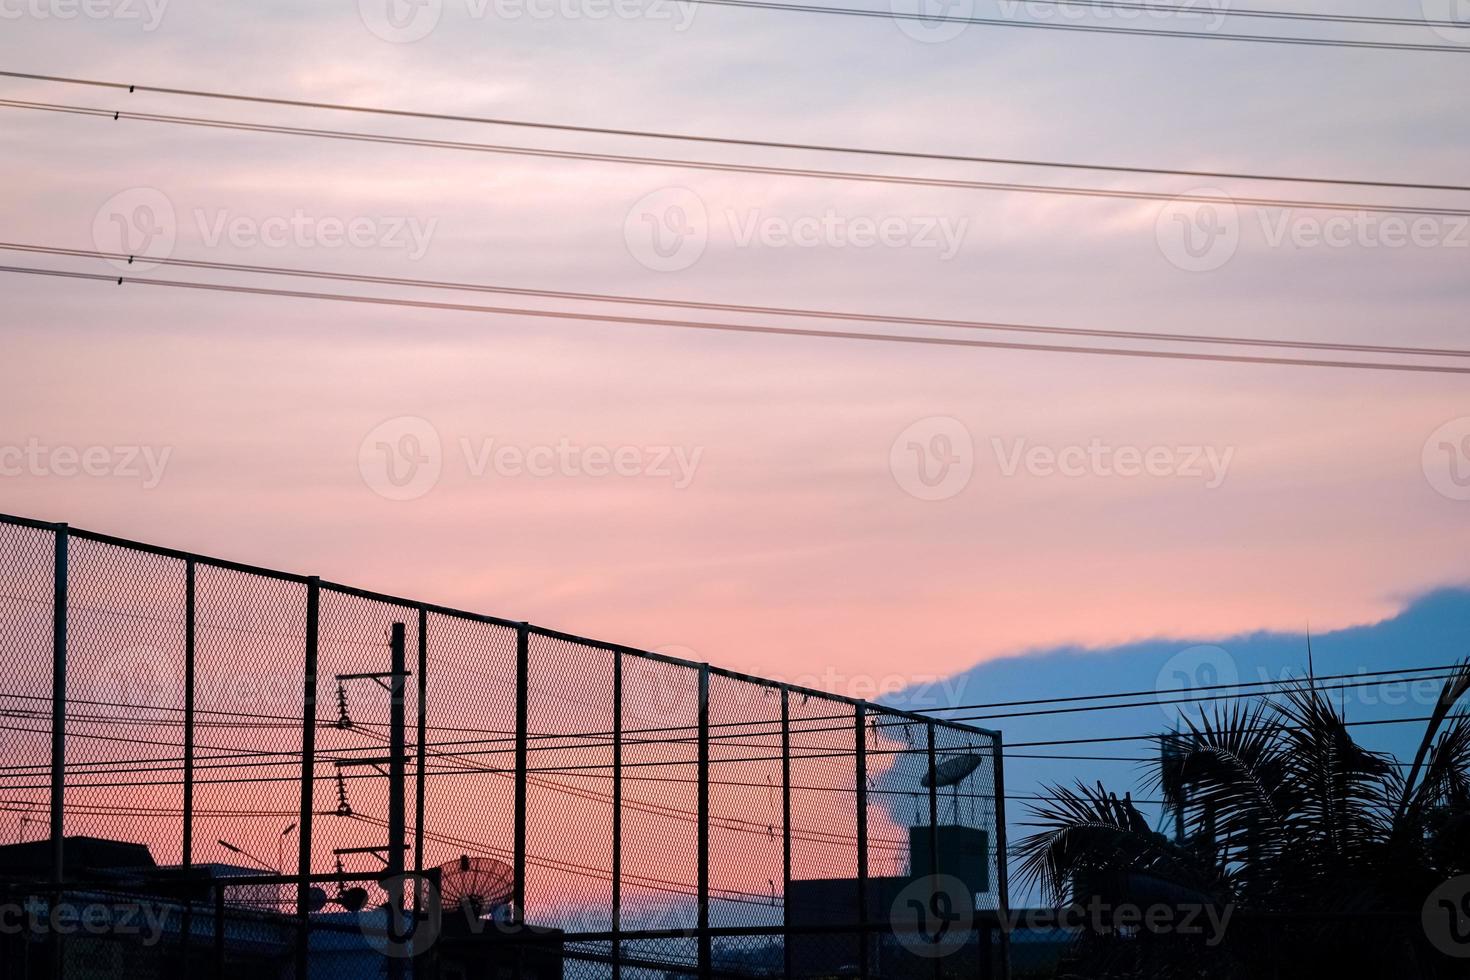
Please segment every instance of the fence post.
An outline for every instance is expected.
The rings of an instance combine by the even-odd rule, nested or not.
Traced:
[[[193,862],[195,738],[196,602],[196,563],[193,557],[185,559],[185,645],[183,755],[184,759],[183,786],[183,822],[181,852],[181,862],[185,868],[192,867]],[[192,938],[194,903],[190,898],[184,903],[181,926],[181,942],[183,953],[183,961],[186,971],[193,967]]]
[[[52,910],[62,897],[61,884],[64,877],[64,804],[67,640],[68,634],[69,570],[69,528],[65,523],[54,527],[53,602],[53,651],[51,756],[49,816],[50,830],[50,880],[55,887],[52,893]],[[61,936],[52,933],[50,965],[53,977],[60,978],[64,971],[64,955]]]
[[[612,966],[612,980],[622,980],[621,931],[622,819],[623,715],[623,654],[619,651],[613,651],[613,760],[612,870],[611,922],[612,944],[611,952]]]
[[[225,972],[226,925],[225,910],[225,885],[217,879],[214,884],[213,960],[213,975],[216,980],[224,980]]]
[[[424,842],[426,739],[427,727],[427,619],[427,608],[419,607],[418,614],[417,701],[418,705],[416,767],[416,800],[414,846],[414,869],[417,874],[423,874]]]
[[[182,864],[186,867],[192,866],[193,858],[195,750],[196,628],[196,562],[192,557],[185,560],[185,671],[183,751],[184,759],[183,788],[183,811]]]
[[[390,880],[388,892],[389,935],[396,940],[407,932],[403,928],[405,902],[403,877],[406,845],[406,708],[405,704],[406,632],[404,622],[393,622],[390,627],[390,748],[387,826],[388,846],[385,871]],[[396,980],[404,976],[404,960],[398,956],[389,956],[387,966],[387,977]]]
[[[67,646],[69,589],[69,526],[59,523],[54,530],[53,604],[53,653],[50,797],[50,846],[51,882],[60,884],[64,873],[64,798]]]
[[[999,942],[1000,980],[1010,980],[1011,974],[1010,954],[1009,897],[1008,873],[1009,868],[1004,771],[1003,735],[996,731],[993,735],[995,802],[996,842],[997,903],[1000,934]]]
[[[934,752],[934,721],[925,726],[929,734],[929,875],[931,892],[939,880],[939,805],[938,766]],[[934,961],[934,979],[939,980],[944,976],[944,957],[935,956]],[[909,868],[911,873],[918,874],[918,868]]]
[[[525,901],[527,814],[529,652],[529,625],[522,622],[517,628],[516,730],[515,767],[515,801],[513,855],[513,900],[515,923],[523,925],[525,920]]]
[[[303,680],[302,757],[298,838],[298,861],[296,963],[296,980],[306,980],[309,968],[309,877],[311,872],[313,797],[315,770],[315,743],[320,617],[320,579],[314,576],[307,579],[306,629]]]
[[[709,666],[701,663],[698,678],[698,969],[701,980],[708,980],[712,973],[712,947],[710,934],[709,883],[709,790],[710,778],[709,726],[710,714],[709,691]]]
[[[791,774],[789,689],[784,683],[781,687],[781,735],[783,822],[783,922],[788,931],[783,941],[784,976],[793,977],[789,900],[792,876],[791,807]]]
[[[868,901],[869,870],[867,799],[866,718],[866,702],[860,701],[854,707],[855,804],[856,810],[857,859],[857,901],[859,950],[858,963],[859,975],[866,978],[871,975],[868,924],[869,926]]]

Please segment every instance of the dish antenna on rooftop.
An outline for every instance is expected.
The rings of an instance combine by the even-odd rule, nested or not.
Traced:
[[[958,786],[970,776],[984,763],[985,759],[982,755],[967,752],[953,755],[936,765],[932,772],[926,773],[921,780],[921,785],[925,788],[934,787],[938,788],[951,787],[953,791],[953,819],[958,823]]]
[[[457,907],[468,911],[477,919],[509,904],[513,894],[514,873],[510,866],[494,858],[462,856],[440,867],[440,886],[442,903],[447,907]]]

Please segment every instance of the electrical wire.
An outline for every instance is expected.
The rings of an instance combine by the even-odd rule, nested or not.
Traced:
[[[986,190],[1071,197],[1173,202],[1197,204],[1446,217],[1470,217],[1468,209],[1360,202],[1324,201],[1085,187],[1077,187],[806,168],[799,168],[466,142],[314,128],[294,127],[202,117],[118,111],[71,105],[0,99],[0,107],[119,120],[142,121],[230,131],[298,136],[343,141],[557,159],[718,172],[966,190]]]
[[[164,257],[137,256],[124,253],[0,241],[0,250],[55,256],[100,259],[131,264],[136,259],[154,265],[195,269],[417,288],[698,310],[902,325],[1160,342],[1414,356],[1470,357],[1470,349],[1377,345],[1245,337],[1077,328],[838,311],[666,299],[431,280]]]
[[[935,346],[1130,357],[1224,363],[1463,375],[1470,374],[1470,368],[1435,364],[1297,358],[1057,344],[1039,344],[954,337],[827,330],[585,313],[573,311],[497,307],[405,299],[147,278],[132,278],[103,274],[0,265],[0,272],[118,284],[132,284],[271,297],[320,300],[379,306],[567,320],[637,326],[654,326],[705,331]]]
[[[770,2],[766,0],[682,0],[687,3],[775,11],[915,21],[927,25],[946,23],[950,24],[1068,31],[1107,34],[1314,46],[1450,53],[1463,53],[1470,49],[1450,44],[1429,44],[1417,43],[1178,30],[1159,28],[1121,27],[1099,24],[1082,24],[951,15],[872,10],[860,8]]]
[[[0,70],[0,77],[184,97],[434,121],[479,124],[536,130],[756,148],[818,152],[918,160],[1134,174],[1400,189],[1470,192],[1470,185],[1272,174],[1248,172],[1066,162],[1042,159],[1015,158],[764,140],[757,139],[551,123],[519,119],[430,112],[321,101],[287,99],[217,91],[131,84],[120,82]],[[1468,28],[1465,35],[1470,42],[1470,24],[1448,21],[1405,20],[1406,24]],[[1259,12],[1226,10],[1229,15],[1265,15]],[[1153,10],[1158,4],[1109,4],[1122,7],[1146,6]],[[1364,18],[1364,22],[1392,22],[1394,18]],[[1100,0],[1075,0],[1079,5],[1096,6]],[[1304,14],[1296,16],[1316,18],[1329,16]],[[1050,0],[1061,5],[1073,0]]]

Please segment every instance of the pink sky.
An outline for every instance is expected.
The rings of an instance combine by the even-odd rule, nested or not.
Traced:
[[[862,695],[1037,647],[1374,621],[1430,586],[1465,580],[1466,503],[1437,493],[1420,459],[1430,433],[1470,411],[1463,379],[863,345],[372,308],[6,277],[0,445],[142,447],[168,455],[161,481],[24,472],[0,478],[0,508],[556,627]],[[1156,244],[1157,203],[1049,199],[625,168],[184,130],[1,110],[4,238],[89,249],[115,195],[153,188],[171,205],[178,257],[677,297],[1121,328],[1337,338],[1369,343],[1448,343],[1463,331],[1466,250],[1273,247],[1252,216],[1236,257],[1213,273],[1174,268]],[[7,21],[0,52],[10,69],[561,121],[1073,159],[1431,180],[1453,179],[1465,150],[1462,59],[997,33],[921,45],[887,24],[828,23],[705,8],[686,34],[642,22],[472,21],[451,10],[442,29],[416,44],[386,44],[365,31],[351,4],[305,13],[283,4],[242,11],[207,3],[172,6],[155,32],[107,22]],[[833,209],[847,219],[945,216],[968,223],[960,250],[739,245],[734,232],[747,220],[812,218]],[[1189,476],[1004,475],[1004,451],[1024,446],[1198,447],[1232,455],[1219,487]],[[566,443],[697,457],[693,477],[475,474],[473,452],[489,440],[524,451]],[[411,219],[435,230],[422,257],[385,247],[255,246],[209,240],[219,221],[267,222],[300,212],[317,219]],[[709,210],[710,247],[690,269],[664,273],[641,266],[626,244],[630,207],[665,188],[691,189]],[[889,457],[900,432],[934,416],[957,419],[973,444],[973,477],[947,500],[917,500],[896,480]],[[531,143],[527,134],[286,113],[5,81],[10,97]],[[438,483],[414,500],[385,500],[359,464],[369,432],[403,416],[428,420],[442,441]],[[8,255],[5,262],[107,271],[110,266]],[[592,145],[548,134],[538,145]]]

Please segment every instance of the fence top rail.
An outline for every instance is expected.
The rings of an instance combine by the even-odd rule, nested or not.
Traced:
[[[995,739],[998,747],[1000,736],[998,731],[922,714],[848,696],[773,680],[707,664],[543,627],[516,620],[463,610],[323,580],[318,577],[274,569],[147,543],[59,523],[0,513],[0,524],[54,532],[66,532],[70,537],[174,559],[277,580],[317,586],[324,590],[454,618],[527,631],[548,638],[695,670],[706,669],[711,673],[730,679],[906,718],[917,722]]]

